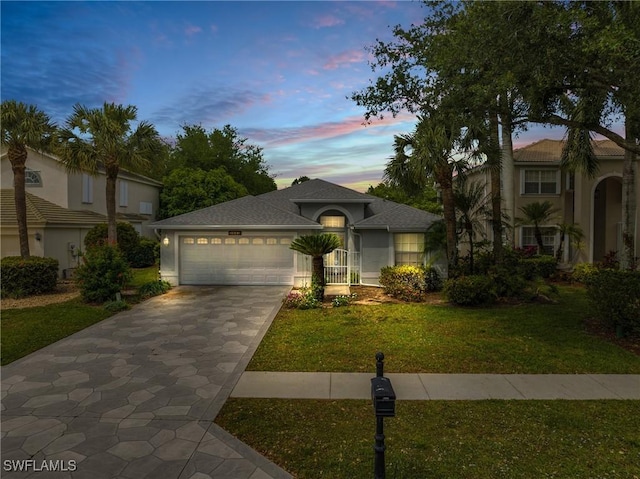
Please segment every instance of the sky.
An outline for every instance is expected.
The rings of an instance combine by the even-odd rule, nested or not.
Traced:
[[[297,177],[319,178],[361,191],[381,182],[385,165],[393,153],[393,136],[413,131],[416,118],[407,113],[364,124],[364,109],[350,99],[351,94],[368,86],[380,73],[371,71],[369,47],[378,40],[392,40],[392,26],[419,24],[427,12],[420,1],[267,1],[127,2],[1,1],[1,68],[0,97],[36,105],[61,125],[78,103],[94,109],[108,102],[138,107],[138,119],[152,122],[163,137],[172,138],[181,131],[181,125],[201,125],[208,131],[228,124],[237,129],[240,136],[262,148],[265,160],[280,189],[287,186]],[[561,131],[535,128],[515,139],[516,148],[545,137],[562,138]]]

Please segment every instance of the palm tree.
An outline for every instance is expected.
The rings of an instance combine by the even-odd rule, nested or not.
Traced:
[[[456,187],[454,191],[454,200],[458,216],[459,234],[466,233],[469,244],[469,263],[470,273],[473,274],[474,270],[474,239],[476,231],[479,229],[479,217],[486,213],[486,208],[487,196],[485,192],[485,185],[481,182],[477,181],[467,185],[465,181],[461,181]]]
[[[560,209],[554,207],[550,201],[547,200],[543,202],[534,202],[521,207],[518,209],[524,214],[524,218],[517,218],[519,224],[532,224],[534,227],[534,234],[538,247],[538,253],[543,255],[544,245],[542,235],[541,226],[549,222]]]
[[[120,168],[124,168],[139,171],[150,166],[150,158],[160,153],[163,147],[159,135],[154,126],[141,120],[133,132],[131,123],[137,119],[137,108],[130,105],[126,107],[105,102],[102,108],[90,109],[79,104],[75,105],[73,114],[67,119],[66,126],[60,133],[60,157],[70,172],[83,172],[95,175],[103,167],[106,174],[106,201],[109,244],[117,244],[116,216],[116,183]]]
[[[28,155],[27,147],[42,151],[48,151],[56,128],[48,116],[33,105],[29,105],[13,100],[8,100],[1,103],[1,145],[8,147],[7,153],[12,168],[14,179],[14,194],[20,249],[20,253],[23,258],[28,258],[30,254],[29,248],[26,203],[25,178],[26,162]]]
[[[584,233],[579,225],[574,223],[571,224],[567,223],[563,223],[558,225],[560,236],[560,241],[558,247],[556,251],[556,259],[559,263],[562,261],[564,241],[566,236],[570,239],[570,244],[574,246],[580,244],[584,237]]]
[[[402,187],[411,193],[423,188],[428,178],[433,178],[438,183],[442,193],[443,212],[446,229],[446,250],[449,270],[453,271],[457,263],[456,220],[453,187],[454,172],[462,172],[466,165],[466,161],[453,157],[461,143],[461,128],[454,119],[445,117],[445,114],[433,113],[429,116],[420,117],[415,131],[411,134],[399,135],[394,136],[394,148],[395,154],[387,165],[383,177],[392,184]]]
[[[322,301],[324,297],[325,278],[324,277],[324,255],[330,253],[341,246],[341,240],[337,235],[330,233],[324,233],[322,234],[313,234],[300,236],[293,240],[290,246],[290,249],[312,257],[312,287],[314,287],[316,292],[316,299]]]

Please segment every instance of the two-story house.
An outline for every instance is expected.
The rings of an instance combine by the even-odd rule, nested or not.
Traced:
[[[56,156],[29,149],[26,165],[27,218],[31,255],[52,257],[59,260],[61,271],[77,266],[86,233],[97,224],[106,223],[106,177],[103,173],[93,176],[82,173],[69,173]],[[131,223],[141,235],[155,238],[153,229],[148,226],[155,219],[159,204],[160,182],[122,169],[117,182],[116,200],[117,220]],[[13,188],[13,173],[5,149],[0,154],[0,185],[2,189],[0,217],[1,237],[1,257],[19,255],[19,247]]]
[[[594,152],[599,162],[599,170],[593,179],[582,173],[563,171],[560,166],[563,141],[545,139],[514,151],[514,182],[503,181],[502,185],[512,184],[514,202],[512,212],[505,206],[508,215],[523,218],[523,214],[520,208],[529,203],[549,201],[559,210],[554,219],[543,229],[543,241],[548,252],[557,250],[560,240],[559,224],[576,224],[583,230],[584,237],[578,246],[565,239],[563,262],[599,262],[611,251],[622,251],[622,179],[624,150],[609,140],[593,141]],[[515,247],[536,246],[533,225],[521,224],[511,233]],[[489,186],[489,171],[477,168],[469,176],[469,181],[481,181]],[[635,188],[636,204],[640,204],[640,187]],[[640,242],[636,240],[635,256],[640,256]],[[640,176],[636,170],[636,185],[640,185]],[[486,230],[489,238],[491,234],[489,226]]]

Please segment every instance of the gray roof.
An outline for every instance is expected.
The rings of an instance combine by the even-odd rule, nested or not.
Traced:
[[[384,229],[390,231],[423,231],[441,217],[412,207],[358,192],[320,179],[314,179],[286,188],[262,194],[258,196],[248,196],[153,223],[152,226],[161,229],[219,229],[237,227],[257,229],[261,228],[300,229],[322,229],[318,223],[301,216],[298,203],[323,203],[330,204],[361,203],[365,208],[365,218],[354,225],[355,229]]]

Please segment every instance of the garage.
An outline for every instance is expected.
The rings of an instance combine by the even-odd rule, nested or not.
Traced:
[[[273,233],[258,234],[250,236],[229,232],[223,235],[183,235],[179,236],[180,284],[191,285],[222,285],[226,284],[241,285],[263,284],[284,285],[292,284],[294,272],[294,253],[289,247],[292,241],[292,236]]]

